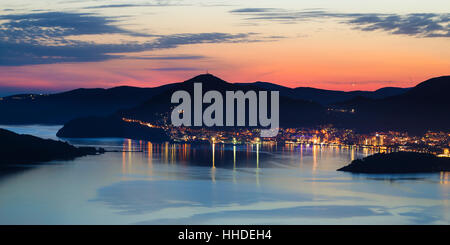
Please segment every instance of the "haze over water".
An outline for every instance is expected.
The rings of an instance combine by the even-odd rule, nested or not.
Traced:
[[[56,161],[30,167],[23,171],[0,177],[0,224],[450,224],[449,189],[450,191],[449,173],[394,175],[371,175],[343,173],[335,171],[353,160],[373,153],[363,149],[301,145],[275,145],[271,144],[253,145],[199,145],[159,143],[121,139],[76,139],[68,142],[78,145],[100,146],[110,150],[123,150],[127,152],[109,152],[102,155],[82,157],[72,161]],[[27,133],[46,138],[56,138],[57,126],[1,126],[19,133]]]

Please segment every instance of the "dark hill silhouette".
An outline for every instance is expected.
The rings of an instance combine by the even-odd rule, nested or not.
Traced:
[[[450,89],[450,76],[443,76],[439,77],[433,78],[418,84],[418,85],[413,88],[407,93],[404,95],[411,96],[424,96],[429,97],[435,95],[445,96],[448,92]]]
[[[75,147],[65,142],[39,138],[31,135],[21,135],[4,129],[0,129],[0,153],[2,157],[0,159],[0,167],[9,167],[15,164],[23,164],[36,163],[57,160],[68,160],[87,155],[94,155],[98,153],[102,153],[104,150],[91,147]]]
[[[392,130],[401,131],[407,131],[413,134],[421,134],[428,130],[439,130],[450,131],[450,113],[448,113],[449,103],[446,94],[448,90],[449,77],[445,76],[426,81],[402,94],[379,99],[356,95],[349,100],[335,104],[330,107],[325,107],[315,102],[298,99],[280,94],[280,127],[311,127],[330,123],[338,127],[355,129],[360,132],[368,132]],[[169,102],[174,91],[183,90],[193,94],[193,84],[200,81],[203,86],[203,92],[210,90],[215,90],[220,92],[241,90],[245,92],[251,90],[256,91],[269,90],[278,86],[264,83],[265,88],[261,88],[261,83],[249,84],[237,84],[229,83],[210,74],[202,74],[184,82],[175,84],[137,106],[127,109],[120,110],[106,117],[97,118],[93,121],[102,121],[108,124],[108,119],[112,122],[118,122],[122,117],[154,123],[161,123],[164,118],[166,123],[170,124],[170,113],[174,105]],[[87,118],[68,124],[62,130],[59,135],[64,137],[69,131],[71,136],[82,135],[92,118]],[[303,88],[306,90],[321,91],[313,88]],[[141,137],[137,134],[133,132],[132,137]],[[385,88],[383,94],[392,90]],[[331,91],[324,91],[324,96]],[[106,134],[117,135],[108,131]],[[69,124],[71,129],[66,130]],[[208,105],[203,105],[204,110]]]
[[[320,89],[308,87],[304,87],[290,88],[275,84],[264,82],[257,82],[253,83],[242,83],[238,85],[253,85],[266,90],[275,90],[280,91],[281,95],[295,99],[300,99],[315,102],[320,104],[325,105],[333,104],[346,101],[351,99],[355,97],[364,97],[374,99],[379,99],[402,94],[409,90],[410,88],[387,87],[379,89],[375,91],[352,91],[348,92],[331,90]]]
[[[60,93],[44,95],[34,94],[21,94],[5,97],[0,99],[0,114],[5,116],[0,117],[0,124],[63,124],[73,119],[81,117],[100,116],[107,116],[119,110],[123,110],[135,107],[155,96],[160,94],[174,86],[179,86],[179,88],[186,88],[195,81],[202,80],[209,81],[205,89],[213,89],[217,88],[238,90],[236,86],[242,87],[243,89],[279,91],[281,96],[292,99],[318,103],[324,105],[348,100],[357,96],[363,96],[369,98],[383,98],[390,95],[399,94],[407,91],[407,89],[395,88],[384,88],[373,92],[361,91],[346,92],[326,90],[310,88],[289,88],[275,84],[262,82],[235,84],[231,84],[209,74],[205,74],[193,78],[183,83],[176,83],[153,88],[143,88],[122,86],[108,89],[86,89],[82,88]]]
[[[118,110],[135,106],[171,87],[173,85],[166,85],[161,87],[151,88],[141,88],[124,86],[107,89],[78,89],[66,92],[48,95],[24,94],[5,97],[0,100],[0,114],[5,116],[0,117],[0,124],[63,124],[71,120],[79,117],[108,115]]]
[[[356,97],[363,97],[367,98],[376,99],[385,98],[390,96],[402,94],[409,90],[409,88],[402,88],[390,87],[382,88],[372,92],[370,91],[352,91],[348,92],[328,90],[319,89],[307,87],[300,87],[294,89],[296,98],[300,98],[317,102],[326,105],[344,101],[349,100]]]
[[[360,98],[342,103],[336,104],[335,108],[348,110],[355,109],[354,115],[336,115],[334,122],[340,125],[354,127],[363,131],[389,130],[406,131],[415,134],[421,134],[428,130],[435,130],[450,131],[450,100],[447,98],[450,90],[450,76],[443,76],[428,80],[420,84],[403,94],[382,99],[369,100]]]
[[[194,92],[194,83],[201,82],[203,93],[210,90],[215,90],[220,92],[224,95],[226,91],[234,91],[241,90],[245,92],[250,90],[257,91],[265,90],[253,85],[238,85],[227,82],[210,74],[203,74],[195,77],[184,82],[175,84],[170,88],[160,94],[153,97],[140,105],[130,109],[125,110],[121,110],[107,117],[85,118],[81,118],[68,122],[58,133],[58,137],[120,137],[151,140],[156,139],[163,138],[159,132],[145,132],[149,130],[138,124],[123,123],[122,118],[127,118],[152,123],[161,124],[161,118],[167,118],[166,123],[170,123],[170,112],[175,105],[171,103],[171,97],[174,92],[180,90],[188,91],[192,96]],[[325,119],[326,109],[317,103],[294,99],[288,97],[280,96],[280,122],[281,126],[308,127],[323,123]],[[208,106],[204,104],[203,109]],[[249,118],[247,113],[246,118]]]
[[[409,152],[393,152],[395,153],[381,154],[381,153],[369,156],[362,159],[358,159],[353,161],[348,165],[342,168],[338,169],[338,171],[342,171],[356,173],[371,173],[375,174],[400,173],[422,173],[433,172],[450,171],[450,158],[440,158],[432,154]]]
[[[164,113],[170,116],[169,112],[174,105],[170,103],[171,96],[175,91],[182,90],[186,91],[193,95],[193,83],[202,83],[203,93],[210,90],[215,90],[221,92],[224,96],[226,91],[234,91],[241,90],[245,92],[250,91],[268,91],[253,84],[243,85],[239,85],[227,82],[210,74],[203,74],[176,85],[165,91],[161,94],[153,97],[137,107],[127,110],[123,110],[115,114],[119,117],[124,117],[142,120],[142,121],[153,122],[159,120]],[[318,104],[313,102],[296,99],[280,95],[280,124],[286,126],[311,126],[323,122],[325,118],[325,108]],[[205,104],[203,110],[208,106]]]
[[[164,131],[163,129],[156,128],[152,128],[135,123],[128,123],[115,116],[110,116],[106,117],[91,117],[79,118],[72,120],[64,125],[64,127],[57,132],[57,136],[63,138],[103,138],[107,137],[124,138],[139,140],[146,140],[160,142],[169,141],[170,139]]]

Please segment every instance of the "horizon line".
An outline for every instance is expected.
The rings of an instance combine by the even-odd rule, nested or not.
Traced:
[[[2,87],[0,84],[0,97],[7,97],[16,95],[27,94],[55,94],[67,92],[79,89],[102,89],[106,90],[115,88],[124,87],[143,88],[141,89],[150,88],[156,88],[172,84],[177,84],[182,83],[199,76],[206,75],[210,75],[218,78],[228,83],[233,84],[246,84],[263,83],[270,84],[290,89],[306,88],[310,88],[320,90],[334,91],[343,92],[356,92],[360,91],[369,92],[374,92],[384,88],[398,88],[405,89],[412,88],[423,82],[433,78],[449,76],[450,75],[445,75],[433,77],[427,79],[423,81],[416,82],[416,85],[410,87],[392,86],[388,86],[380,87],[376,89],[372,90],[344,90],[330,89],[318,87],[306,86],[301,86],[295,87],[283,85],[275,82],[269,82],[258,80],[251,82],[230,82],[219,77],[213,74],[208,72],[209,73],[202,73],[185,80],[176,82],[168,82],[164,84],[153,86],[135,86],[126,84],[108,87],[79,87],[55,89],[47,88],[48,89],[33,88],[29,90],[22,90],[24,92],[20,92],[24,87],[14,87],[8,86]],[[4,88],[12,91],[10,92],[1,90]],[[319,81],[315,81],[315,83],[320,83]]]

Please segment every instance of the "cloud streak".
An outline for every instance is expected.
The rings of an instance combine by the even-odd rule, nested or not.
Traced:
[[[341,23],[349,24],[362,31],[384,31],[392,34],[413,36],[418,37],[450,37],[450,14],[446,13],[442,14],[432,13],[415,13],[402,15],[398,14],[357,13],[339,13],[322,10],[291,11],[282,9],[270,8],[244,8],[230,11],[231,13],[246,16],[246,20],[253,21],[276,21],[289,23],[303,21],[308,21],[327,18],[341,19]]]
[[[207,56],[195,55],[172,55],[170,56],[128,56],[123,58],[133,59],[150,60],[197,60],[209,58]]]
[[[115,25],[116,18],[106,17],[83,13],[53,12],[44,12],[42,13],[35,13],[8,15],[0,16],[0,20],[3,20],[7,22],[0,25],[0,38],[5,39],[18,39],[22,40],[26,39],[29,42],[34,40],[56,38],[60,38],[64,36],[75,35],[106,34],[122,34],[134,36],[149,36],[146,34],[126,30]]]
[[[195,71],[202,70],[202,69],[195,67],[162,67],[160,68],[152,68],[149,70],[156,71],[163,71],[167,72],[180,71]]]
[[[117,4],[101,5],[84,7],[84,9],[98,9],[117,8],[138,7],[159,7],[178,6],[188,6],[184,4],[174,4],[166,2],[158,2],[160,3],[148,4]]]
[[[230,43],[259,41],[252,37],[254,33],[243,33],[233,34],[216,32],[210,33],[186,33],[166,35],[145,34],[127,30],[115,25],[116,19],[91,14],[58,12],[47,12],[16,15],[5,15],[0,17],[5,22],[0,25],[0,66],[14,66],[38,64],[46,64],[66,62],[92,62],[124,57],[123,53],[148,51],[153,50],[175,48],[182,45],[209,43]],[[74,40],[73,37],[84,35],[108,35],[111,34],[119,34],[131,37],[144,37],[146,41],[137,42],[131,41],[126,41],[116,44],[109,44],[86,41]]]

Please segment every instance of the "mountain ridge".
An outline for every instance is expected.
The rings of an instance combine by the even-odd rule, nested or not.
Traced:
[[[364,107],[370,107],[375,101],[384,100],[384,106],[390,108],[389,103],[404,103],[397,100],[406,94],[415,94],[418,88],[398,88],[386,87],[371,92],[367,91],[353,91],[349,92],[319,89],[307,87],[290,88],[275,84],[265,82],[245,83],[229,83],[211,74],[201,74],[185,81],[152,88],[144,88],[128,86],[122,86],[105,89],[101,88],[88,89],[82,88],[54,94],[37,95],[33,94],[16,95],[0,98],[0,114],[9,116],[0,117],[0,124],[64,124],[74,119],[82,117],[100,117],[123,113],[138,108],[154,97],[162,99],[167,98],[174,87],[181,89],[186,89],[195,82],[203,82],[204,91],[213,90],[220,86],[224,90],[241,90],[245,91],[252,90],[256,91],[276,89],[280,91],[280,97],[286,97],[282,100],[291,99],[289,103],[285,103],[289,109],[289,104],[302,104],[301,108],[315,116],[320,118],[319,122],[324,122],[322,115],[314,111],[322,111],[326,108],[342,108],[347,110],[356,109],[357,112],[366,111]],[[348,126],[359,128],[358,123],[366,123],[365,121],[348,119],[342,120],[340,115],[336,115],[331,112],[333,120],[327,120],[337,125]],[[421,82],[415,87],[427,89],[431,80],[432,84],[439,82],[433,82],[440,77]],[[440,88],[432,92],[429,99],[434,101],[438,98],[434,95],[446,90]],[[439,96],[443,101],[447,96]],[[306,110],[307,107],[316,108],[311,110]],[[380,122],[379,119],[372,122]]]
[[[334,105],[336,109],[347,110],[356,110],[355,114],[350,116],[338,118],[335,122],[339,125],[344,125],[359,128],[364,131],[368,131],[376,129],[383,130],[403,131],[406,129],[412,133],[417,134],[421,134],[429,130],[435,130],[450,131],[450,112],[449,114],[450,102],[448,99],[448,92],[450,89],[450,76],[442,76],[426,80],[405,93],[380,99],[364,100],[358,100],[348,101]]]
[[[406,131],[414,133],[422,133],[427,130],[441,129],[450,131],[450,117],[448,111],[449,101],[442,105],[432,103],[446,99],[445,92],[438,93],[442,98],[435,98],[426,104],[421,97],[415,95],[422,87],[426,87],[432,95],[436,89],[440,91],[441,87],[433,89],[435,82],[428,89],[427,81],[416,88],[411,89],[402,94],[379,99],[360,96],[353,97],[349,100],[331,105],[327,107],[311,101],[291,98],[280,94],[280,127],[316,127],[320,125],[331,124],[339,128],[350,128],[360,132],[372,132],[388,130]],[[143,122],[162,125],[170,124],[168,120],[173,105],[170,101],[171,96],[175,91],[182,90],[186,91],[192,95],[195,82],[202,82],[203,91],[214,90],[221,92],[241,90],[245,92],[251,90],[256,92],[266,90],[253,84],[241,84],[229,83],[219,78],[209,74],[204,74],[174,85],[161,93],[132,108],[119,110],[107,117],[91,118],[81,118],[68,122],[58,133],[59,137],[76,137],[80,135],[84,137],[90,137],[85,132],[92,132],[92,137],[102,131],[102,137],[117,135],[117,131],[134,133],[129,137],[140,138],[140,132],[133,130],[124,130],[124,126],[116,127],[109,127],[111,131],[105,130],[105,125],[112,124],[123,125],[122,118],[126,118]],[[150,139],[154,136],[161,139],[161,132],[146,132],[145,139]],[[438,77],[439,83],[450,83],[450,76]],[[426,107],[435,107],[439,110],[430,109]]]

